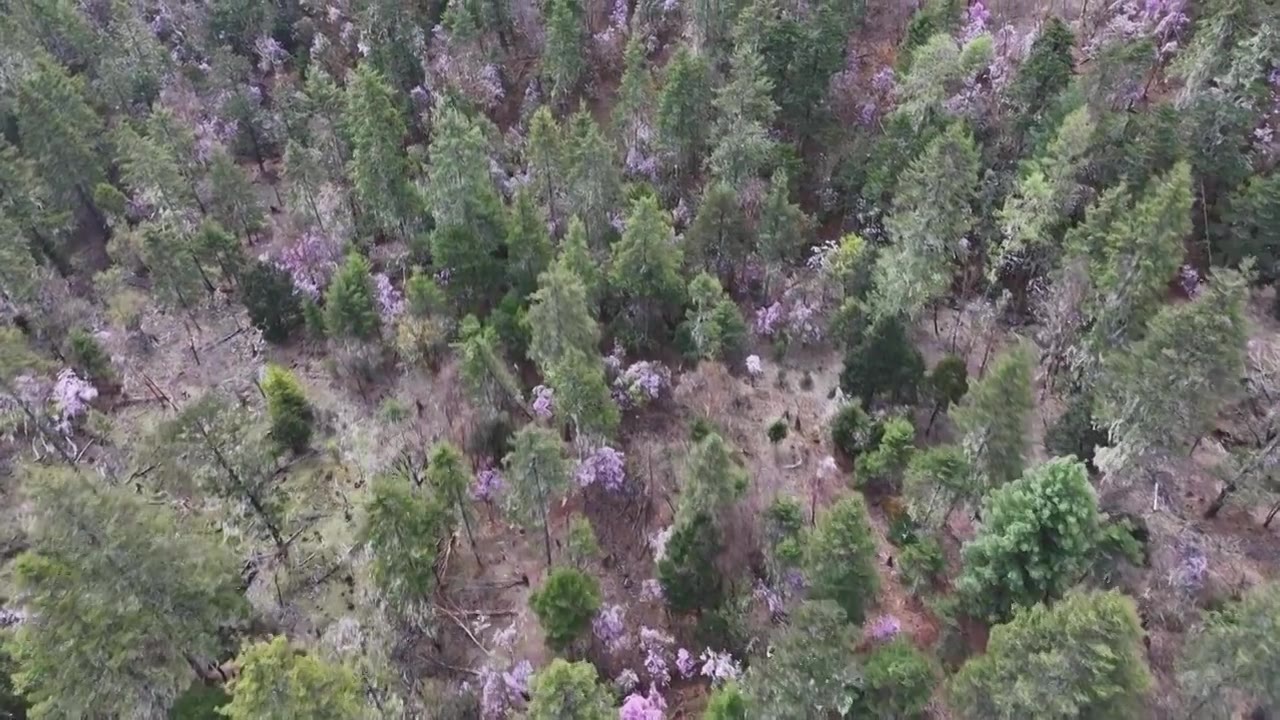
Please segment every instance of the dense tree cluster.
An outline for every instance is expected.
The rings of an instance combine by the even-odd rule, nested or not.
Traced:
[[[914,11],[894,49],[861,0],[451,2],[240,0],[18,0],[0,13],[0,497],[0,717],[448,717],[657,720],[682,714],[672,683],[707,685],[706,718],[918,717],[932,701],[961,718],[1137,717],[1150,701],[1162,716],[1218,717],[1277,708],[1277,588],[1265,583],[1222,599],[1198,535],[1277,516],[1276,354],[1255,308],[1280,277],[1280,9],[1273,0],[1088,4],[1073,18],[1053,7],[988,9],[983,0],[930,0]],[[1178,640],[1150,668],[1141,644],[1148,625]],[[561,657],[535,668],[525,629]],[[1249,552],[1250,578],[1273,576],[1269,552]],[[1175,693],[1151,699],[1152,667]],[[904,586],[925,602],[893,603]]]

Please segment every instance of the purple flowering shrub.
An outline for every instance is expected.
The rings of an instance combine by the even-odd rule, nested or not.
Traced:
[[[492,666],[487,666],[482,669],[480,675],[481,690],[480,695],[481,716],[486,720],[503,720],[524,706],[524,699],[529,691],[529,683],[533,675],[533,666],[527,661],[521,661],[507,670],[500,670]]]
[[[612,653],[616,653],[624,649],[630,644],[624,620],[625,610],[619,605],[610,605],[599,610],[592,621],[592,628],[594,636]]]
[[[597,484],[610,492],[616,492],[623,489],[626,481],[624,453],[608,446],[602,446],[581,461],[575,472],[575,477],[580,487],[584,488]]]
[[[713,685],[718,685],[738,679],[742,673],[742,668],[729,652],[718,652],[707,648],[701,653],[699,660],[703,663],[699,671],[702,676],[710,679]]]
[[[898,618],[890,614],[886,614],[878,617],[867,625],[866,636],[874,642],[885,642],[894,638],[901,632],[901,625]]]
[[[654,686],[663,687],[669,685],[671,679],[670,660],[670,650],[675,640],[669,635],[659,630],[643,625],[640,632],[640,647],[644,655],[643,664],[651,682]]]
[[[753,329],[758,336],[779,340],[796,341],[806,344],[817,343],[823,339],[825,331],[820,302],[793,288],[787,292],[779,300],[756,310]]]
[[[667,704],[655,686],[650,686],[648,694],[644,695],[633,693],[627,696],[619,710],[619,720],[665,720]]]
[[[299,291],[312,299],[318,299],[336,271],[343,257],[343,248],[341,243],[314,229],[309,229],[293,242],[284,248],[274,260],[274,264],[288,273]]]
[[[631,409],[642,408],[660,398],[664,390],[671,386],[671,371],[662,363],[651,361],[639,361],[626,368],[614,381],[614,398],[621,407]]]
[[[383,272],[373,274],[376,301],[384,322],[391,322],[403,312],[406,306],[404,297],[401,291],[394,287],[389,277]]]
[[[472,484],[471,494],[474,499],[488,503],[495,501],[505,488],[504,479],[498,467],[489,462],[485,462],[477,473]]]
[[[549,420],[554,416],[554,390],[547,386],[540,384],[533,389],[532,393],[533,397],[533,401],[531,405],[531,411],[538,419]]]
[[[65,368],[58,373],[50,398],[55,416],[55,427],[64,434],[69,434],[75,419],[85,414],[89,408],[89,404],[98,396],[98,390],[93,384],[79,377],[73,369]]]

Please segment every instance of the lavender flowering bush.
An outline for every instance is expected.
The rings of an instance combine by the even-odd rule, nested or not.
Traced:
[[[580,487],[584,488],[597,484],[611,492],[616,492],[623,489],[626,481],[625,468],[625,454],[609,446],[602,446],[581,461],[576,469],[575,477]]]
[[[314,300],[318,299],[336,271],[343,258],[342,244],[314,229],[309,229],[292,243],[284,248],[275,259],[274,263],[289,274],[299,291]]]
[[[505,487],[504,479],[499,469],[487,461],[474,478],[471,494],[474,499],[491,504],[501,493]]]
[[[592,628],[594,636],[604,644],[610,652],[618,652],[629,645],[624,619],[625,610],[620,606],[615,604],[602,608],[592,621]]]
[[[655,686],[664,687],[668,685],[671,679],[670,662],[670,649],[675,641],[671,636],[661,631],[644,625],[640,632],[640,645],[644,655],[644,666],[649,676],[650,680]]]
[[[666,716],[667,703],[655,686],[651,686],[647,695],[642,695],[635,693],[628,696],[619,710],[619,720],[665,720]]]
[[[884,642],[892,639],[900,633],[901,629],[901,625],[899,619],[895,616],[888,614],[878,617],[870,623],[867,628],[867,637],[876,642]]]
[[[625,408],[642,408],[661,397],[663,391],[671,386],[671,371],[661,363],[649,361],[639,361],[626,368],[614,382],[614,396],[619,405]]]
[[[507,670],[499,670],[492,666],[487,666],[480,671],[481,690],[480,697],[481,713],[483,720],[503,720],[524,706],[524,699],[529,691],[529,682],[533,675],[532,665],[527,661],[521,661]]]
[[[532,389],[533,401],[531,407],[533,413],[538,419],[548,420],[552,418],[554,414],[554,389],[541,384]]]
[[[69,435],[74,420],[88,411],[90,402],[98,396],[98,390],[93,384],[79,377],[73,369],[65,368],[58,373],[50,398],[55,414],[56,421],[55,425],[59,432]]]

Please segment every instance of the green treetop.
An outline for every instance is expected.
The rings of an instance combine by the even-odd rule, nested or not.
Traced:
[[[951,708],[967,720],[1013,720],[1032,717],[1050,719],[1140,717],[1145,695],[1151,681],[1142,644],[1143,631],[1132,600],[1117,592],[1075,591],[1050,607],[1040,603],[1018,613],[1011,621],[992,629],[986,652],[968,661],[946,686]]]
[[[32,703],[31,718],[89,717],[99,714],[124,717],[138,712],[160,717],[191,681],[189,658],[218,658],[220,629],[239,620],[245,608],[236,586],[240,583],[237,560],[219,543],[185,527],[166,504],[155,504],[130,489],[113,487],[72,470],[41,469],[26,475],[25,489],[32,503],[29,548],[13,564],[13,578],[29,614],[15,631],[11,648],[19,668],[14,682]]]
[[[1100,520],[1096,497],[1083,464],[1071,457],[1055,459],[1030,470],[1021,478],[993,491],[984,507],[983,522],[976,537],[963,546],[964,570],[956,584],[957,590],[976,612],[997,620],[1008,618],[1015,609],[1053,600],[1081,579],[1092,562],[1099,535]]]
[[[285,636],[277,636],[270,641],[251,644],[243,649],[237,659],[241,674],[230,684],[232,701],[219,711],[232,720],[291,720],[304,717],[316,720],[356,720],[364,715],[360,684],[350,668],[327,661],[313,653],[304,653],[293,647]]]

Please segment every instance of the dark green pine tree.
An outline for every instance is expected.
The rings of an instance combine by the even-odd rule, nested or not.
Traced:
[[[103,135],[102,121],[85,100],[82,80],[71,76],[58,64],[49,59],[38,59],[30,73],[17,84],[14,111],[16,115],[19,136],[24,154],[31,159],[51,191],[53,200],[66,212],[73,214],[82,207],[89,212],[103,237],[110,233],[105,217],[94,202],[93,189],[105,176],[105,165],[96,145]]]
[[[379,72],[370,65],[361,65],[352,76],[347,88],[345,125],[351,137],[352,149],[349,171],[360,206],[378,229],[385,233],[395,233],[407,242],[420,214],[419,199],[411,181],[409,159],[402,146],[407,130],[401,105],[393,89]]]
[[[653,196],[645,196],[634,202],[621,239],[614,248],[610,284],[627,303],[629,322],[637,345],[644,346],[659,338],[664,317],[671,308],[679,305],[685,287],[679,271],[682,261],[680,247],[671,241],[672,231],[666,214]]]
[[[707,185],[693,222],[685,233],[686,259],[694,267],[706,270],[716,277],[726,286],[733,287],[738,270],[746,260],[750,250],[745,218],[733,187],[723,182],[714,182]]]
[[[546,4],[545,26],[546,30],[546,45],[541,59],[543,76],[550,87],[552,99],[559,101],[564,100],[575,90],[583,75],[586,67],[583,51],[587,44],[581,6],[579,0],[550,0]]]
[[[56,207],[50,200],[50,190],[38,173],[31,160],[22,156],[18,149],[0,138],[0,221],[12,228],[5,233],[5,251],[16,250],[20,255],[42,260],[65,278],[72,270],[69,258],[70,250],[59,241],[60,235],[70,222],[70,215]],[[26,270],[31,261],[7,255],[6,277],[14,278],[24,284],[34,281],[34,272]],[[10,299],[15,299],[16,293],[7,285],[3,290]]]
[[[257,188],[253,185],[248,176],[226,152],[220,152],[214,157],[209,170],[210,198],[209,209],[212,216],[225,227],[239,233],[248,242],[265,226],[265,216]]]
[[[711,113],[711,91],[708,68],[705,59],[682,45],[668,64],[665,81],[658,102],[655,120],[656,140],[658,147],[667,154],[674,169],[681,175],[687,175],[696,171],[703,155],[709,136]]]
[[[366,340],[374,338],[379,333],[379,317],[376,307],[369,263],[362,255],[352,252],[334,277],[326,293],[324,311],[325,329],[330,338]]]
[[[18,666],[15,683],[32,704],[31,717],[82,717],[96,713],[113,717],[142,715],[162,718],[175,699],[192,681],[191,660],[218,658],[220,651],[219,630],[240,620],[247,609],[239,591],[237,561],[222,543],[194,531],[199,524],[182,523],[167,503],[154,504],[131,488],[115,487],[71,470],[31,469],[23,485],[30,502],[31,529],[25,540],[29,548],[12,563],[12,577],[29,613],[16,629],[11,647]]]
[[[547,224],[530,192],[522,189],[517,194],[513,202],[507,226],[506,246],[507,250],[506,270],[508,283],[522,300],[537,288],[538,276],[549,266],[554,251],[547,229]]]
[[[616,210],[621,187],[621,178],[614,160],[613,150],[588,112],[580,110],[571,120],[564,154],[565,188],[569,212],[581,219],[586,228],[588,241],[595,247],[603,247],[609,227],[609,212]]]

